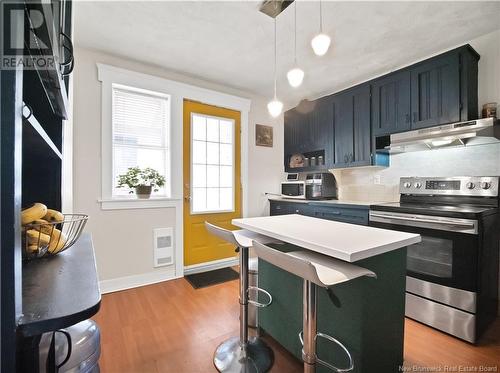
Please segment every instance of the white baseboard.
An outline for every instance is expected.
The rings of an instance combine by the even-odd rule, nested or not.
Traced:
[[[192,265],[186,266],[184,268],[184,275],[188,275],[198,273],[200,273],[233,266],[238,265],[238,257],[232,257],[223,259]]]
[[[172,270],[167,272],[163,271],[159,272],[152,272],[141,274],[100,281],[100,286],[101,294],[104,294],[124,290],[153,284],[157,283],[182,277],[183,276],[175,276],[175,269],[172,265]]]

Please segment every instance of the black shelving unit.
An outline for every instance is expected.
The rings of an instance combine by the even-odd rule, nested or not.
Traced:
[[[1,192],[0,256],[1,326],[1,372],[36,372],[38,368],[38,342],[41,333],[67,326],[89,317],[98,310],[100,302],[92,245],[89,237],[82,237],[75,247],[61,255],[32,262],[22,262],[20,213],[22,208],[41,201],[50,208],[61,210],[62,196],[63,141],[65,121],[69,117],[68,94],[70,75],[74,65],[71,37],[71,16],[72,4],[70,0],[53,0],[49,2],[40,0],[20,1],[2,4],[3,27],[1,37],[15,45],[24,45],[24,50],[4,49],[0,57],[6,57],[26,60],[33,58],[53,62],[45,66],[30,68],[17,64],[11,68],[2,68],[0,72],[1,124],[0,128]],[[34,14],[42,15],[42,24],[31,19]],[[70,294],[82,295],[68,303]],[[63,289],[66,297],[56,292]],[[70,281],[72,273],[77,281]],[[36,284],[42,277],[44,284]],[[64,287],[57,282],[64,281]]]

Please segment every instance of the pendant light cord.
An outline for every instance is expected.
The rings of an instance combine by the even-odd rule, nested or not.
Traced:
[[[323,30],[322,29],[322,2],[323,1],[319,0],[320,12],[320,32],[321,34]]]
[[[276,99],[277,95],[277,45],[276,26],[276,18],[274,18],[274,99]]]
[[[297,5],[297,1],[294,1],[294,43],[294,64],[297,65],[297,11],[296,7]]]

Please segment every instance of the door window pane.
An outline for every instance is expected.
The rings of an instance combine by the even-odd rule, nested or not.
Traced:
[[[220,141],[221,143],[232,144],[233,142],[233,122],[229,121],[221,120],[220,123]]]
[[[207,180],[206,187],[219,187],[219,166],[214,166],[210,165],[208,166],[207,167]]]
[[[235,185],[234,158],[234,130],[235,122],[226,118],[220,118],[193,113],[191,119],[191,145],[192,149],[191,170],[191,186],[192,192],[191,213],[198,213],[234,211],[234,189]]]
[[[219,143],[215,143],[207,142],[207,164],[218,165],[219,163]]]
[[[233,146],[228,144],[221,144],[220,147],[220,164],[225,165],[232,165],[233,157]]]
[[[207,141],[218,142],[219,142],[219,120],[215,118],[209,118],[211,117],[207,118]]]
[[[200,140],[205,141],[206,139],[206,118],[200,116],[196,116],[194,117],[193,118],[193,139],[196,140]]]
[[[193,187],[205,187],[207,182],[207,166],[205,165],[193,165],[193,179],[192,181]]]
[[[220,187],[227,187],[231,188],[233,184],[233,170],[232,166],[220,166]]]
[[[192,150],[193,158],[192,162],[195,164],[206,164],[207,151],[206,146],[207,143],[203,141],[193,141],[192,146]]]

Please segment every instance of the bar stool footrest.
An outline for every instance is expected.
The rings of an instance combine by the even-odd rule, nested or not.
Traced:
[[[354,369],[354,365],[352,357],[350,353],[344,345],[339,341],[333,337],[329,335],[322,333],[317,333],[315,337],[315,342],[318,337],[323,338],[340,346],[349,358],[349,367],[345,368],[339,368],[321,359],[315,354],[315,358],[316,362],[326,367],[327,368],[339,373],[352,371]],[[302,347],[304,343],[303,338],[303,330],[298,334]],[[302,349],[302,356],[304,356],[304,352]]]
[[[272,304],[273,299],[271,294],[265,290],[261,288],[253,286],[248,286],[247,293],[247,297],[250,290],[251,291],[252,290],[263,293],[269,298],[268,302],[264,303],[261,303],[255,300],[251,300],[248,296],[248,303],[260,308],[264,308],[267,307]]]
[[[315,341],[317,341],[318,337],[325,339],[330,342],[337,344],[346,354],[349,360],[349,367],[345,368],[339,368],[325,361],[320,359],[316,354],[315,356],[318,363],[334,371],[339,373],[352,371],[354,368],[354,364],[353,359],[350,353],[346,347],[339,341],[333,337],[327,334],[317,332],[316,337],[315,336]]]

